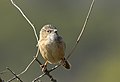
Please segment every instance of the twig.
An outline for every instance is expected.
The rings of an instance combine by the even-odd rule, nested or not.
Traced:
[[[34,58],[29,64],[24,71],[17,75],[19,76],[25,73],[33,63],[38,56],[39,52],[39,47],[37,51],[37,52]]]
[[[22,15],[31,26],[33,28],[34,34],[36,38],[36,39],[38,43],[38,37],[34,26],[30,20],[28,18],[23,12],[20,7],[19,7],[15,4],[13,0],[11,0],[11,2],[14,6],[15,7],[17,8]]]
[[[72,49],[68,55],[66,59],[67,59],[71,56],[73,52],[76,48],[78,44],[79,43],[84,31],[87,24],[88,20],[90,16],[90,14],[92,10],[95,0],[92,0],[92,2],[89,8],[89,11],[88,12],[85,20],[81,31],[77,39],[75,44]]]
[[[7,72],[9,70],[5,70],[1,72],[0,73],[1,74],[3,74]]]
[[[56,69],[62,65],[59,65],[61,64],[57,65],[50,70],[47,70],[47,72],[45,72],[33,80],[32,82],[36,82],[37,81],[41,78],[46,75],[49,77],[52,82],[57,82],[57,80],[53,79],[53,78],[50,74],[50,72],[54,71]]]
[[[20,74],[16,75],[19,76],[25,73],[33,63],[36,59],[37,58],[39,53],[39,49],[38,49],[36,54],[34,58],[28,65],[24,71],[23,70]],[[12,78],[6,82],[10,82],[14,80],[15,79],[17,78],[15,77]]]
[[[60,65],[61,64],[57,65],[50,70],[47,70],[47,68],[44,72],[43,70],[43,74],[42,74],[33,80],[32,82],[36,82],[37,81],[41,78],[46,75],[50,78],[50,81],[55,82],[57,82],[57,80],[52,77],[54,76],[50,75],[50,72],[54,70],[60,66]],[[36,61],[40,64],[38,65],[43,65],[42,64],[36,57]],[[43,68],[41,66],[39,67]]]
[[[92,2],[87,15],[81,31],[77,39],[75,44],[71,51],[68,55],[66,59],[68,59],[72,55],[73,51],[76,49],[76,47],[78,44],[79,43],[80,39],[83,34],[84,31],[88,21],[92,9],[94,4],[94,0],[92,0]],[[34,25],[31,23],[31,21],[26,17],[26,15],[23,13],[23,11],[14,3],[13,0],[11,0],[11,2],[17,8],[22,15],[24,17],[31,26],[33,29],[36,38],[38,43],[38,37],[37,37],[37,34]],[[35,58],[31,61],[31,63],[26,67],[26,69],[22,72],[20,74],[16,75],[17,77],[25,73],[33,63],[36,59],[38,57],[39,49],[38,49],[37,54],[35,55]],[[59,67],[60,65],[57,65],[53,68],[51,70],[47,70],[48,72],[45,72],[41,75],[39,77],[32,81],[35,82],[36,81],[36,79],[42,78],[41,77],[43,77],[44,75],[48,75],[51,78],[50,72],[52,71]],[[17,78],[15,77],[12,78],[11,81]],[[56,82],[56,81],[53,81],[53,82]],[[9,80],[8,82],[10,82]],[[54,80],[54,79],[53,79]],[[52,81],[52,80],[51,81]]]
[[[24,82],[13,72],[10,68],[7,67],[6,69],[10,71],[20,82]],[[8,82],[10,82],[9,80]]]
[[[95,1],[93,0],[91,4],[88,12],[84,23],[81,31],[78,37],[74,46],[71,51],[68,55],[66,59],[67,59],[71,56],[73,52],[76,48],[76,47],[80,41],[81,36],[82,36],[86,26],[91,12]],[[32,81],[34,82],[38,80],[44,76],[44,75],[48,74],[49,77],[49,73],[54,70],[60,66],[60,65],[61,64],[57,65],[50,70],[48,71],[47,69],[47,72],[45,72],[41,75]],[[38,61],[37,58],[36,60]],[[54,81],[53,80],[53,82],[54,82]]]
[[[20,7],[15,4],[13,0],[10,0],[14,7],[17,8],[22,15],[31,26],[33,28],[34,34],[36,38],[36,39],[38,43],[38,37],[34,26],[31,22],[23,12]],[[25,69],[26,70],[22,71],[20,74],[16,75],[19,76],[25,73],[34,62],[36,58],[37,58],[39,53],[39,48],[37,51],[37,55],[36,53],[35,57],[29,64]],[[9,82],[17,78],[15,77],[14,77],[10,79]]]

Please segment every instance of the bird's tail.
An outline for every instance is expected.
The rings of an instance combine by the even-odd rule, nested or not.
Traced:
[[[69,60],[68,62],[64,57],[64,60],[62,60],[61,64],[63,64],[61,65],[67,69],[70,69],[71,67],[70,62],[69,64]]]

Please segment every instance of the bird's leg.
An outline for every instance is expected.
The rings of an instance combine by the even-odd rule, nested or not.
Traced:
[[[47,69],[47,65],[48,61],[46,61],[45,64],[41,65],[42,71],[43,72],[45,72]]]
[[[65,63],[65,58],[61,58],[60,62],[58,62],[62,65],[66,64]]]

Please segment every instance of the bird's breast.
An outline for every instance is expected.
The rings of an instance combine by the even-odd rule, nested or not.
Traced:
[[[48,61],[49,63],[54,64],[58,63],[60,60],[64,58],[64,45],[62,45],[62,42],[57,42],[53,41],[55,42],[43,41],[41,42],[40,43],[40,51],[44,59]]]
[[[49,53],[49,49],[51,53],[49,54],[47,54],[48,58],[48,60],[52,63],[56,63],[60,61],[60,60],[64,58],[64,52],[63,45],[60,43],[55,42],[55,43],[48,44],[47,49],[48,47],[48,53]]]

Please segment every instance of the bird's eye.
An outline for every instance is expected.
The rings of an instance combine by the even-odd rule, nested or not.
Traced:
[[[48,33],[51,33],[51,30],[47,30]]]

